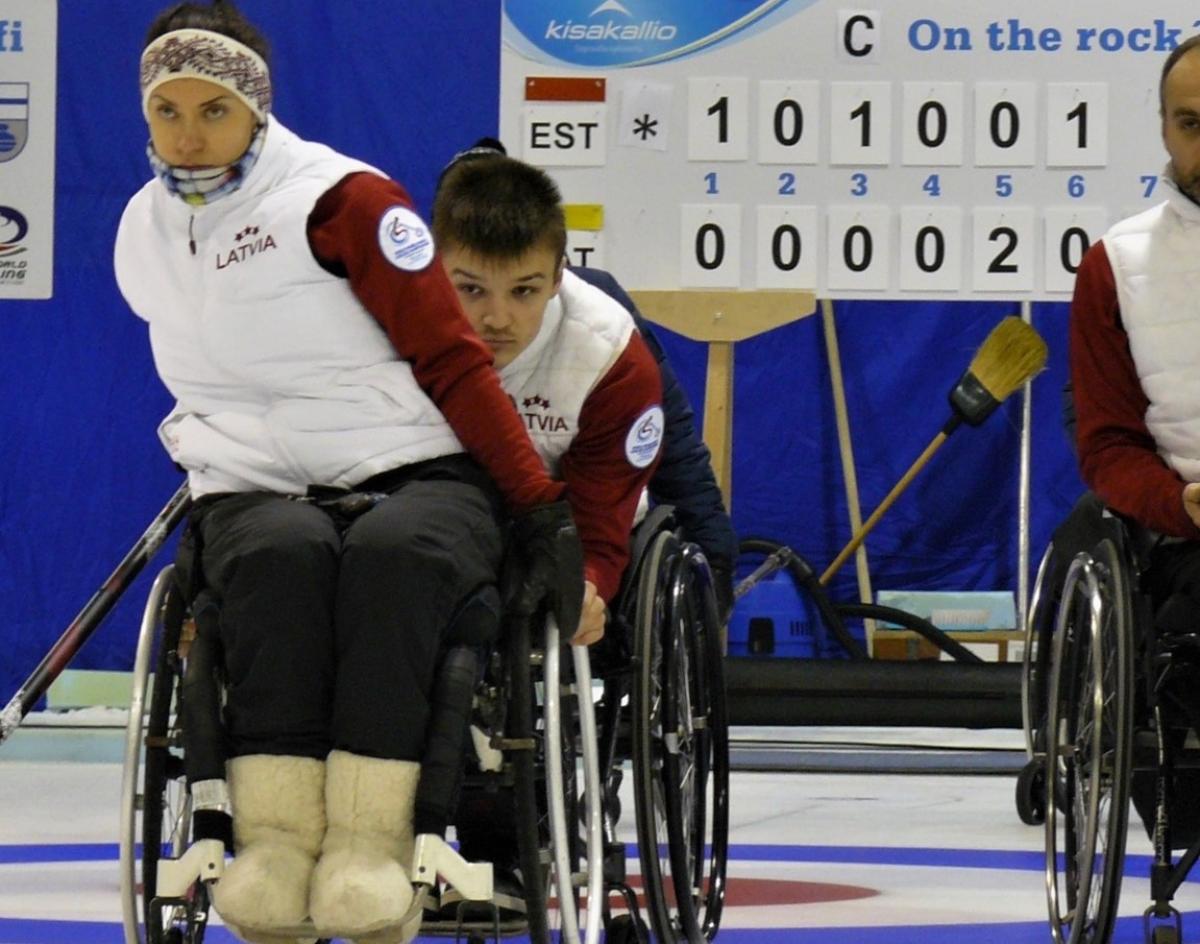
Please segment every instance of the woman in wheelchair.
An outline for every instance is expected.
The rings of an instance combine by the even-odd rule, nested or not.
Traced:
[[[295,940],[298,929],[383,944],[412,936],[410,875],[415,796],[440,637],[468,602],[496,584],[507,516],[524,577],[513,593],[525,605],[546,598],[568,634],[580,623],[582,556],[561,483],[548,475],[440,265],[435,263],[434,243],[402,187],[373,168],[298,137],[274,118],[266,41],[228,1],[173,5],[151,24],[139,69],[152,178],[128,203],[116,238],[115,265],[119,287],[133,311],[148,323],[156,370],[177,403],[159,429],[169,456],[187,472],[194,505],[189,531],[188,590],[199,592],[197,625],[219,637],[225,673],[228,795],[220,782],[192,792],[200,810],[232,811],[236,856],[213,891],[216,909],[245,941]],[[654,460],[653,440],[629,437],[640,475]]]

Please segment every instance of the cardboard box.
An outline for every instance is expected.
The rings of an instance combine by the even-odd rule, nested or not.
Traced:
[[[940,629],[955,632],[998,630],[1013,630],[1016,626],[1015,602],[1012,593],[1007,591],[925,591],[881,590],[876,593],[877,603],[899,609],[927,619]],[[898,628],[896,624],[881,622],[881,627]]]

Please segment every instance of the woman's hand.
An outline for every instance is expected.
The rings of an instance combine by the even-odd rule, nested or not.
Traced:
[[[581,616],[578,629],[571,641],[571,645],[584,646],[589,646],[600,640],[604,635],[607,611],[603,600],[598,596],[595,585],[589,581],[585,581],[583,602]]]

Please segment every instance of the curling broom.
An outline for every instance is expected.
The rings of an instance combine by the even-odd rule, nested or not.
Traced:
[[[970,365],[948,395],[953,412],[950,418],[820,577],[820,584],[825,585],[862,543],[873,528],[945,441],[964,422],[976,427],[995,411],[1001,402],[1043,368],[1047,358],[1046,343],[1033,328],[1019,317],[1009,316],[996,325],[980,347]]]

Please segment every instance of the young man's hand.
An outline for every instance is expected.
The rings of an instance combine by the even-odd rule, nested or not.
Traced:
[[[504,578],[502,596],[507,610],[518,615],[533,615],[544,602],[554,614],[560,627],[579,626],[583,591],[583,552],[569,507],[564,500],[536,507],[514,518],[512,525],[511,565]]]
[[[571,640],[571,645],[584,646],[589,646],[599,641],[604,635],[607,611],[603,600],[598,595],[595,585],[589,581],[585,581],[583,602],[579,626],[577,631]]]
[[[1182,495],[1184,507],[1188,515],[1194,524],[1200,527],[1200,483],[1190,483],[1185,485]]]

